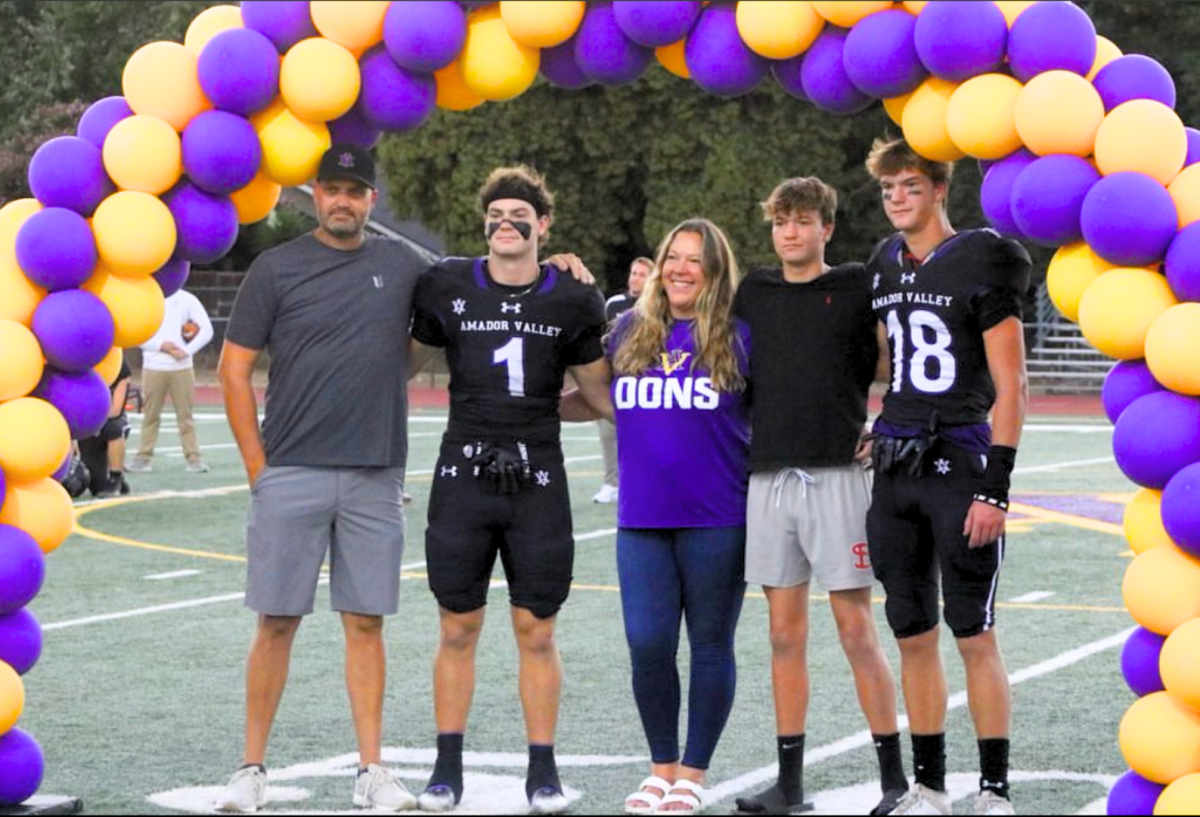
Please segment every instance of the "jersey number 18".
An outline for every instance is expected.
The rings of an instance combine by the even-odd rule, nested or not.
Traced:
[[[939,394],[947,391],[954,385],[956,374],[956,361],[950,349],[951,335],[943,321],[935,314],[926,310],[916,310],[910,313],[908,320],[908,336],[912,344],[911,367],[907,373],[908,379],[916,390],[924,393]],[[892,347],[892,392],[902,392],[906,374],[904,364],[908,354],[905,329],[896,311],[892,310],[887,315],[886,323],[888,336]],[[930,359],[936,362],[936,374],[932,378],[928,373]],[[928,339],[931,332],[932,342]]]

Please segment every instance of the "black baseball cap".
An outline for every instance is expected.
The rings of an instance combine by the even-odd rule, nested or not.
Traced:
[[[358,145],[347,143],[340,143],[332,146],[322,157],[317,174],[317,180],[341,178],[357,181],[372,189],[376,189],[374,161],[368,152]]]

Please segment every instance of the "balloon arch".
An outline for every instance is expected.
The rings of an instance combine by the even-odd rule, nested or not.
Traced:
[[[40,786],[44,762],[36,741],[14,726],[24,707],[23,676],[42,648],[38,622],[25,608],[43,584],[44,560],[73,530],[72,502],[58,482],[73,439],[93,435],[103,423],[123,351],[150,338],[162,320],[164,297],[181,288],[192,263],[210,263],[229,252],[242,225],[267,217],[285,186],[306,182],[329,144],[348,140],[370,148],[385,133],[416,129],[436,107],[458,111],[520,95],[539,77],[565,89],[633,82],[654,61],[718,97],[743,94],[771,75],[788,93],[835,115],[851,115],[880,100],[916,151],[934,160],[979,159],[987,168],[980,195],[987,220],[1001,233],[1060,248],[1047,271],[1050,298],[1099,350],[1118,361],[1103,389],[1117,464],[1140,489],[1126,508],[1125,531],[1136,555],[1124,578],[1124,600],[1139,626],[1121,654],[1124,676],[1138,697],[1120,725],[1120,744],[1131,771],[1119,780],[1108,801],[1113,813],[1150,813],[1154,807],[1200,813],[1200,367],[1200,136],[1175,114],[1175,82],[1155,59],[1122,53],[1070,2],[451,2],[246,2],[206,9],[190,24],[183,44],[156,41],[137,50],[125,64],[121,95],[96,101],[79,120],[77,134],[47,141],[32,157],[27,177],[34,196],[0,208],[0,742],[0,807],[22,802]]]

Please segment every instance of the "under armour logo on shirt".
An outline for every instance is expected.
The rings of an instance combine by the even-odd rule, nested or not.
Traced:
[[[916,277],[916,273],[901,273],[901,284],[914,284]]]
[[[448,476],[452,478],[457,478],[457,466],[449,466],[451,467],[442,466],[440,475],[444,477]]]
[[[512,313],[521,314],[521,303],[501,303],[501,308],[502,314]]]

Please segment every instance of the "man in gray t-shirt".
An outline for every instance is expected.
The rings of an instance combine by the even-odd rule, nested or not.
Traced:
[[[415,807],[416,799],[380,761],[386,657],[382,638],[383,616],[396,613],[404,539],[403,482],[406,453],[408,343],[413,291],[427,261],[400,242],[366,240],[364,227],[377,198],[371,156],[353,145],[335,145],[322,158],[313,196],[319,226],[313,233],[262,254],[253,264],[236,298],[219,367],[228,418],[245,465],[252,493],[247,530],[247,606],[260,615],[247,665],[244,763],[215,804],[221,811],[252,812],[265,803],[267,739],[286,681],[292,643],[304,615],[311,613],[321,568],[329,552],[332,606],[341,614],[346,638],[347,684],[358,741],[360,768],[353,795],[354,805],[394,810]],[[263,350],[271,355],[264,421],[260,430],[252,373]]]

